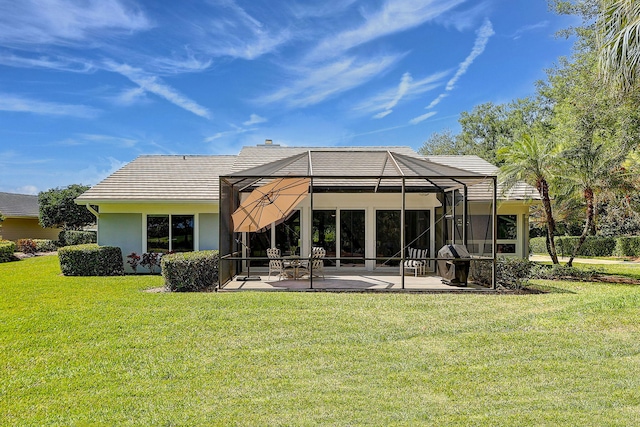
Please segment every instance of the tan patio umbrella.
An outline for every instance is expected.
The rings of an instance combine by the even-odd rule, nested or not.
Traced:
[[[310,178],[279,178],[253,190],[232,215],[234,232],[256,232],[285,219],[292,212],[295,207],[309,192]],[[250,276],[250,245],[245,245],[249,254],[249,259],[247,263],[247,276],[241,277],[237,280],[260,280],[260,276]]]
[[[310,178],[279,178],[253,190],[248,197],[236,210],[232,215],[233,224],[235,232],[255,232],[263,229],[286,218],[300,201],[309,193]]]

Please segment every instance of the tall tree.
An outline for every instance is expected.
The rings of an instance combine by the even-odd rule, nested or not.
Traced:
[[[521,139],[515,141],[510,145],[500,148],[497,153],[498,159],[504,163],[500,168],[500,179],[507,190],[520,181],[525,181],[536,188],[542,200],[547,228],[546,241],[547,250],[554,264],[559,264],[554,238],[555,232],[555,221],[553,215],[549,186],[550,175],[557,162],[558,147],[551,140],[525,134]]]
[[[39,222],[44,227],[61,227],[67,230],[81,229],[84,226],[95,223],[95,217],[89,212],[85,206],[75,204],[74,200],[91,187],[76,184],[72,184],[67,187],[51,189],[47,191],[39,193],[38,197],[39,207]]]
[[[600,13],[597,20],[597,37],[599,49],[599,61],[600,69],[605,80],[624,92],[637,89],[640,78],[640,3],[636,0],[602,0]]]

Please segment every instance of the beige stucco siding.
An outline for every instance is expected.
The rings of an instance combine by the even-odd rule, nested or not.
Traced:
[[[4,240],[9,240],[16,241],[20,239],[47,239],[57,241],[61,229],[55,228],[45,228],[41,227],[37,218],[7,218],[1,223],[0,234]]]

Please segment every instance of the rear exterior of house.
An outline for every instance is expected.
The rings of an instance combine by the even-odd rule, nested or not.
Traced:
[[[17,241],[20,239],[45,239],[57,241],[61,229],[57,228],[44,228],[39,223],[39,210],[38,197],[34,195],[19,194],[0,192],[0,212],[4,216],[4,220],[1,224],[0,233],[0,238],[6,240]]]
[[[124,257],[131,253],[203,250],[220,248],[220,177],[301,155],[309,151],[310,147],[288,147],[266,144],[243,148],[237,156],[141,156],[114,173],[79,197],[76,203],[90,206],[97,214],[99,244],[121,247]],[[242,239],[251,246],[251,256],[266,256],[267,247],[279,247],[282,252],[308,254],[312,246],[320,244],[328,248],[328,254],[353,259],[349,262],[336,263],[337,268],[356,264],[371,270],[384,264],[385,257],[397,257],[399,249],[398,209],[398,195],[388,193],[362,194],[347,191],[327,192],[314,195],[312,207],[310,198],[303,200],[286,220],[261,233],[252,233]],[[460,211],[443,222],[436,219],[442,217],[443,201],[434,194],[407,194],[405,234],[408,242],[434,253],[457,233],[456,222],[463,220]],[[531,187],[523,185],[501,198],[498,207],[498,249],[507,255],[528,257],[528,214],[533,192]],[[488,190],[479,185],[469,191],[468,242],[471,253],[481,255],[490,254],[492,246],[490,229],[491,201]],[[496,167],[475,156],[421,156],[409,147],[332,147],[312,150],[332,152],[338,162],[342,152],[365,151],[393,152],[442,165],[482,174],[496,174]],[[357,258],[381,258],[361,262]]]

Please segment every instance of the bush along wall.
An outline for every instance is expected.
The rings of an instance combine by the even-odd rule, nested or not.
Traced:
[[[615,256],[631,256],[636,257],[640,256],[640,237],[612,237],[588,236],[585,242],[578,252],[578,256],[600,257]],[[560,236],[555,238],[557,252],[559,256],[570,256],[578,242],[580,236]],[[530,239],[530,252],[538,254],[547,254],[545,241],[545,237],[536,237]]]
[[[0,263],[5,262],[11,261],[16,250],[16,246],[14,242],[4,240],[0,240]]]
[[[218,250],[189,252],[169,254],[162,257],[161,263],[162,275],[165,281],[165,288],[170,291],[176,292],[197,291],[203,290],[217,284],[218,278]]]
[[[93,243],[97,243],[97,233],[93,231],[64,230],[59,233],[58,237],[60,246],[68,246],[86,244]]]
[[[86,244],[82,245],[67,246],[59,249],[58,254],[62,273],[67,276],[109,276],[124,275],[124,268],[121,249],[119,247],[105,246],[99,246],[96,244]]]

